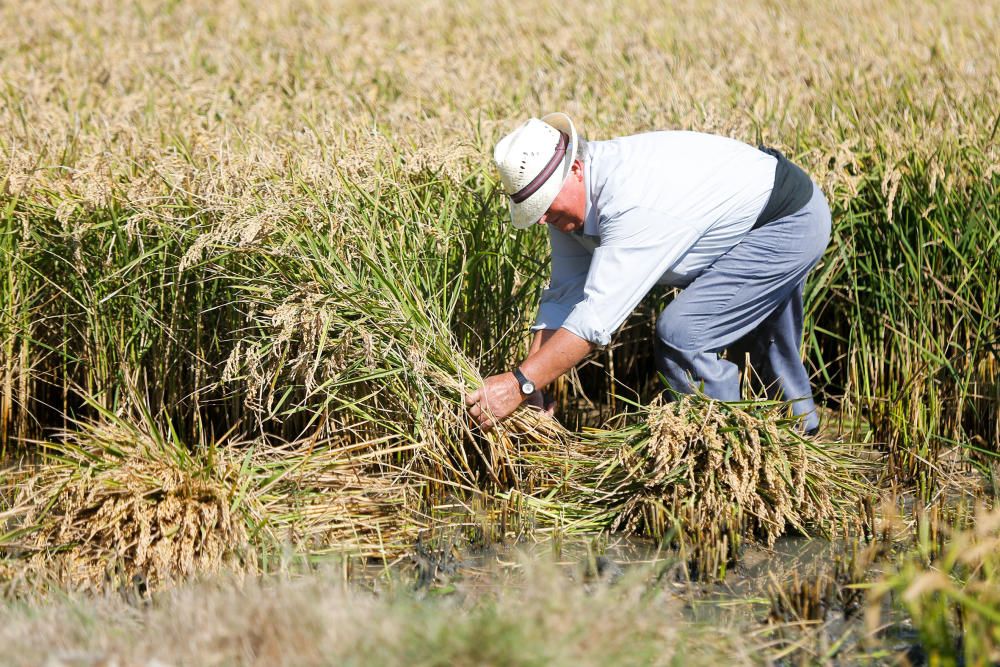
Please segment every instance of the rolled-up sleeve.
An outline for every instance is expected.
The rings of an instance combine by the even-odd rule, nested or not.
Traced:
[[[612,335],[658,280],[677,263],[698,239],[700,235],[698,231],[681,222],[667,220],[664,214],[650,209],[634,208],[601,226],[601,245],[594,252],[582,290],[581,297],[561,322],[562,327],[587,340],[601,346],[609,344]]]
[[[591,254],[584,246],[569,235],[549,226],[549,232],[551,251],[551,276],[549,284],[543,291],[535,324],[530,328],[534,331],[560,328],[567,317],[582,299],[591,261]]]

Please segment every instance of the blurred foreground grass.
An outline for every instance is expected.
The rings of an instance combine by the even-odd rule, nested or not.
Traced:
[[[683,622],[677,602],[635,580],[619,587],[585,588],[550,565],[533,564],[526,576],[509,577],[505,585],[488,591],[462,590],[446,594],[418,595],[404,582],[374,591],[345,582],[336,571],[308,574],[297,578],[239,582],[229,579],[190,584],[154,597],[151,601],[127,591],[97,599],[69,597],[26,607],[16,603],[0,604],[0,639],[4,665],[204,665],[478,665],[606,665],[733,664],[753,664],[737,633]]]

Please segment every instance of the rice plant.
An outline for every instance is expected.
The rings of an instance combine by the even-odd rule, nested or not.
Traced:
[[[771,547],[782,534],[842,534],[856,527],[858,502],[869,492],[865,479],[873,470],[856,449],[828,443],[816,443],[797,434],[782,404],[741,405],[688,396],[666,404],[660,399],[604,428],[588,431],[584,442],[575,447],[558,491],[548,492],[549,502],[539,504],[558,511],[567,519],[575,518],[592,529],[594,524],[611,530],[633,532],[672,542],[688,555],[695,576],[710,578],[724,576],[727,566],[739,560],[741,549],[747,540],[757,539]],[[535,468],[554,464],[549,458],[528,455]]]
[[[272,569],[283,551],[317,555],[332,551],[386,558],[412,537],[420,526],[416,513],[420,482],[373,473],[374,447],[309,440],[279,445],[224,440],[195,448],[179,440],[175,430],[160,431],[149,414],[126,418],[103,412],[101,421],[82,423],[59,440],[43,444],[39,460],[8,475],[0,487],[7,508],[0,546],[8,557],[4,579],[30,579],[42,587],[56,585],[71,589],[115,590],[135,578],[153,590],[209,573],[260,573]]]
[[[929,520],[920,521],[916,543],[898,558],[897,565],[870,590],[872,625],[880,620],[877,604],[889,596],[907,612],[919,634],[920,641],[931,663],[946,666],[995,664],[1000,657],[1000,572],[998,566],[1000,515],[994,511],[979,513],[973,527],[943,535],[940,542],[932,537]]]

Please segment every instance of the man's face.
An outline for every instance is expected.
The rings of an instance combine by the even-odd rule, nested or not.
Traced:
[[[585,212],[585,190],[582,163],[578,160],[573,164],[571,173],[566,180],[560,192],[547,210],[539,219],[538,224],[549,224],[558,230],[566,233],[582,230]]]

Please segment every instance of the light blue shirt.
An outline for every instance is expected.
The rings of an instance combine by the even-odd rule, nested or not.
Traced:
[[[605,345],[654,284],[685,286],[748,233],[768,200],[773,184],[777,159],[751,146],[729,138],[693,132],[657,132],[587,143],[584,176],[587,197],[583,232],[563,233],[548,225],[551,245],[551,279],[544,291],[533,330],[564,328],[597,345]]]

